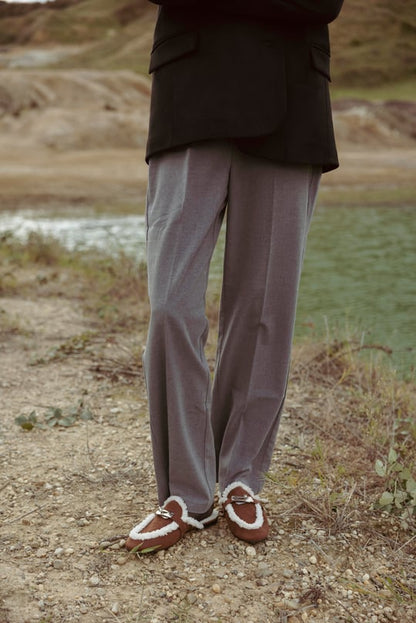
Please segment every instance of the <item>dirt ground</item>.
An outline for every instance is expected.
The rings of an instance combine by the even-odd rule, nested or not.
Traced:
[[[98,341],[80,357],[50,358],[51,349],[91,330],[91,325],[74,302],[64,297],[29,299],[2,297],[0,307],[10,318],[17,317],[25,331],[0,342],[0,378],[2,405],[0,448],[1,482],[0,622],[5,623],[42,622],[121,622],[210,621],[251,622],[300,621],[323,622],[358,621],[362,622],[413,621],[414,610],[404,597],[395,596],[392,583],[414,591],[416,576],[407,551],[393,542],[387,517],[379,533],[367,534],[363,520],[349,521],[340,532],[332,534],[312,517],[299,516],[292,496],[284,493],[285,483],[268,480],[263,493],[272,527],[269,540],[254,547],[235,540],[228,531],[223,517],[204,533],[190,533],[172,550],[138,558],[123,551],[123,543],[130,528],[156,506],[145,392],[141,375],[134,382],[116,381],[95,371],[97,361],[118,357],[133,345],[122,334],[108,342]],[[308,451],[317,430],[308,423],[316,421],[326,399],[312,387],[291,383],[271,473],[295,468],[301,473],[308,470]],[[93,418],[68,427],[36,428],[26,432],[14,423],[16,416],[36,411],[39,422],[48,407],[70,408],[82,400]],[[316,477],[311,486],[319,491],[324,484]],[[34,361],[49,358],[49,363],[33,365]],[[134,346],[141,347],[142,335]]]
[[[147,622],[151,623],[205,621],[240,623],[315,622],[410,622],[415,620],[416,586],[414,535],[401,536],[396,522],[384,515],[370,532],[366,525],[367,498],[362,498],[362,514],[348,513],[348,491],[337,529],[329,528],[317,515],[304,513],[301,491],[292,493],[310,469],[320,413],[336,407],[323,386],[292,380],[271,471],[263,493],[272,528],[269,540],[254,547],[235,540],[228,531],[223,517],[203,533],[190,533],[173,549],[142,558],[126,553],[122,544],[132,526],[155,509],[156,499],[145,392],[140,368],[137,377],[110,376],[107,369],[133,349],[143,348],[144,330],[94,338],[79,355],[54,357],[61,346],[95,331],[93,320],[85,315],[81,304],[66,291],[66,272],[61,270],[59,295],[39,296],[18,294],[0,296],[0,313],[19,329],[0,335],[0,390],[1,402],[0,439],[0,623]],[[41,84],[32,76],[42,97],[35,106],[25,103],[18,114],[5,110],[0,119],[0,176],[2,209],[96,205],[142,205],[147,175],[143,152],[146,111],[142,86],[131,88],[137,94],[128,102],[115,101],[120,85],[104,80],[113,100],[95,100],[103,90],[103,76],[91,77],[97,87],[82,109],[82,133],[68,141],[77,125],[73,104],[57,105],[57,97],[66,102],[65,88]],[[322,193],[414,186],[416,148],[413,140],[380,130],[382,138],[361,144],[351,140],[351,118],[337,116],[342,167],[324,178]],[[34,412],[41,423],[48,408],[70,409],[82,403],[90,411],[91,419],[77,419],[72,426],[38,427],[26,432],[14,422],[17,416]],[[90,101],[106,101],[108,116],[119,110],[118,127],[135,127],[138,134],[113,146],[110,120],[98,121]],[[321,478],[313,477],[307,494],[323,495],[326,485]],[[33,268],[23,279],[41,284],[50,273]],[[131,108],[141,101],[139,130]],[[99,126],[87,136],[86,129],[94,117]],[[45,135],[61,136],[58,142],[45,144]],[[108,132],[108,144],[101,144],[104,129]],[[107,373],[96,369],[105,360]],[[131,81],[131,75],[116,79]]]

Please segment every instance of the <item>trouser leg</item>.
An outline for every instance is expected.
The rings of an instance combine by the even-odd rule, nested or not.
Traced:
[[[221,490],[235,480],[242,480],[256,492],[261,489],[265,473],[269,467],[286,390],[298,288],[306,239],[320,178],[320,170],[307,166],[281,166],[235,152],[232,165],[229,190],[226,245],[216,372],[212,403],[212,418],[216,447],[218,478]]]
[[[231,146],[225,142],[210,142],[193,146],[189,149],[171,152],[152,158],[150,163],[147,214],[147,251],[149,290],[151,313],[144,365],[148,393],[153,452],[159,500],[160,504],[170,495],[179,495],[185,500],[190,511],[196,513],[205,512],[212,504],[215,486],[215,454],[210,415],[210,375],[204,352],[208,328],[205,312],[205,297],[210,259],[218,236],[226,200],[230,166]]]

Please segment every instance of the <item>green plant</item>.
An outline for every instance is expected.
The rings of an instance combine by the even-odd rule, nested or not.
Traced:
[[[375,470],[378,475],[385,479],[385,483],[386,489],[379,498],[377,502],[377,506],[388,512],[400,512],[403,522],[407,525],[407,520],[416,514],[416,481],[413,476],[410,469],[406,467],[399,461],[399,457],[395,449],[391,447],[386,462],[377,459],[375,463]]]
[[[44,416],[46,425],[50,427],[58,426],[67,427],[73,426],[79,420],[87,421],[92,419],[92,415],[88,408],[84,405],[81,399],[78,404],[72,407],[67,410],[63,410],[58,407],[50,407],[46,412]]]
[[[75,425],[79,420],[84,421],[94,419],[91,412],[80,399],[77,404],[66,409],[54,406],[49,407],[44,414],[43,421],[39,421],[36,411],[32,411],[28,416],[21,414],[15,418],[15,423],[23,429],[29,431],[36,427],[43,429],[51,428],[56,426],[65,427],[69,427]]]
[[[34,427],[39,425],[36,413],[37,412],[33,411],[27,416],[22,414],[15,418],[15,423],[20,426],[24,430],[28,431],[33,429]]]

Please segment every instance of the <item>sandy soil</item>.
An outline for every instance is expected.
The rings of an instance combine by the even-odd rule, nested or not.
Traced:
[[[104,358],[122,358],[126,348],[140,347],[144,336],[135,341],[122,335],[107,341],[99,338],[80,356],[67,356],[53,361],[50,350],[93,328],[73,301],[63,296],[31,299],[0,297],[0,309],[25,330],[0,342],[0,379],[2,407],[0,446],[1,482],[0,622],[5,623],[30,623],[34,621],[71,622],[220,621],[261,623],[280,621],[339,622],[343,621],[378,622],[413,620],[411,606],[406,606],[406,600],[395,599],[386,579],[413,582],[408,556],[388,538],[388,519],[381,534],[366,534],[364,518],[346,521],[344,528],[333,535],[314,518],[298,513],[299,502],[293,506],[293,495],[284,495],[285,483],[268,482],[263,492],[272,525],[270,540],[255,547],[237,541],[229,534],[223,517],[203,534],[191,533],[172,550],[138,558],[123,551],[124,540],[132,525],[156,507],[145,393],[141,376],[133,383],[95,373],[96,363]],[[292,382],[271,472],[282,470],[308,471],[309,452],[326,398],[312,386]],[[69,408],[82,399],[94,418],[66,428],[60,427],[24,431],[15,424],[15,416],[35,411],[41,423],[47,407]],[[317,492],[324,486],[317,478],[311,485]],[[41,356],[50,363],[30,365]]]

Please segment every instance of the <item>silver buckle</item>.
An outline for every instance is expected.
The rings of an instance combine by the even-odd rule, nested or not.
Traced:
[[[231,496],[231,501],[236,504],[239,505],[246,503],[255,503],[255,501],[251,496],[246,494],[247,495],[235,495]]]
[[[160,507],[159,507],[155,514],[163,518],[168,520],[173,518],[174,514],[174,513],[164,508]]]

